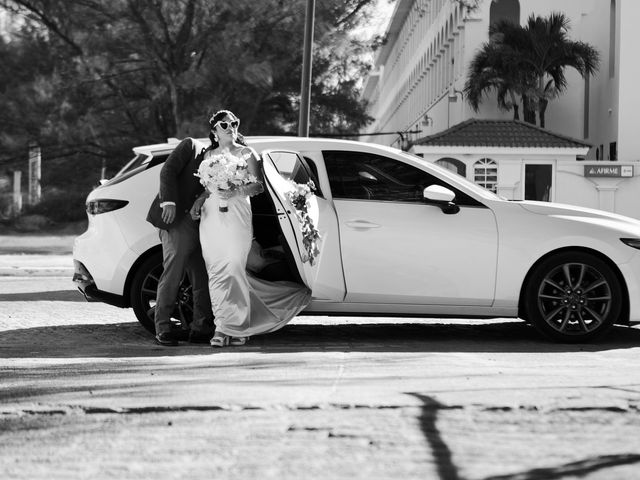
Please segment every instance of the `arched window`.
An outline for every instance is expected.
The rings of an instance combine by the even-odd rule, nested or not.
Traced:
[[[487,189],[495,193],[497,192],[497,163],[493,160],[489,158],[482,158],[474,163],[474,182],[478,185]]]
[[[520,4],[518,0],[495,0],[491,3],[490,10],[490,24],[493,24],[501,20],[508,20],[517,25],[520,24]]]
[[[466,178],[466,165],[461,161],[454,158],[447,157],[438,159],[435,163],[460,175]]]

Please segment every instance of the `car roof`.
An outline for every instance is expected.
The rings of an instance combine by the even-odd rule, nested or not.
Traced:
[[[352,140],[336,139],[319,137],[275,136],[248,136],[244,138],[250,146],[259,146],[261,150],[271,148],[286,148],[294,150],[306,150],[310,148],[317,148],[329,150],[333,148],[375,150],[380,151],[381,149],[389,152],[398,153],[400,150],[385,145],[361,142]],[[157,155],[171,152],[178,144],[181,140],[171,138],[168,142],[134,147],[133,150],[136,154]],[[210,139],[206,138],[196,138],[197,141],[208,144]]]

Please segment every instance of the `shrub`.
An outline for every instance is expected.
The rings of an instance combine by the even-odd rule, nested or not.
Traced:
[[[80,190],[65,191],[57,189],[52,189],[43,194],[41,202],[36,205],[29,205],[24,208],[24,214],[32,215],[33,214],[42,215],[48,218],[55,223],[63,223],[79,221],[86,219],[85,206],[85,200],[88,192]]]

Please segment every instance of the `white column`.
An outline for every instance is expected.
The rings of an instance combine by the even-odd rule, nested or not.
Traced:
[[[35,205],[39,203],[41,198],[41,151],[39,146],[34,143],[29,143],[29,156],[28,165],[29,179],[28,192],[29,196],[28,201],[29,205]]]
[[[13,171],[13,190],[12,213],[11,211],[12,216],[18,216],[22,210],[22,202],[21,179],[22,171]]]
[[[615,213],[615,193],[618,189],[618,185],[597,185],[596,187],[598,194],[599,209],[610,212]]]

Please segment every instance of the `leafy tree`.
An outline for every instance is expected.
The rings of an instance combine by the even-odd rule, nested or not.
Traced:
[[[295,134],[297,124],[305,0],[237,0],[230,2],[203,0],[70,0],[61,3],[46,0],[0,0],[0,8],[24,19],[23,27],[12,34],[9,41],[0,41],[0,55],[6,68],[0,75],[0,126],[0,163],[9,167],[19,159],[25,159],[28,141],[36,141],[43,149],[43,185],[47,185],[47,169],[58,162],[60,172],[72,164],[79,170],[90,163],[97,172],[101,163],[89,161],[104,159],[110,172],[120,167],[133,145],[165,141],[166,137],[190,135],[205,136],[208,132],[205,119],[215,109],[230,108],[242,118],[241,131],[246,134]],[[353,78],[358,78],[369,68],[358,56],[368,46],[349,38],[349,30],[365,21],[371,12],[372,0],[327,0],[317,3],[312,94],[311,132],[357,132],[370,121]],[[97,181],[97,175],[83,173],[80,182]]]
[[[519,119],[517,96],[522,100],[525,121],[536,124],[535,114],[537,110],[541,127],[545,127],[545,114],[549,101],[561,94],[568,87],[564,69],[571,67],[578,71],[582,77],[593,74],[597,71],[599,63],[599,54],[595,48],[584,42],[570,40],[568,36],[569,22],[563,13],[553,13],[546,17],[530,15],[525,26],[519,26],[507,21],[500,21],[490,27],[490,40],[483,45],[472,61],[465,86],[465,92],[470,105],[477,111],[484,95],[491,91],[496,91],[499,108],[508,110],[514,108],[514,119]]]

